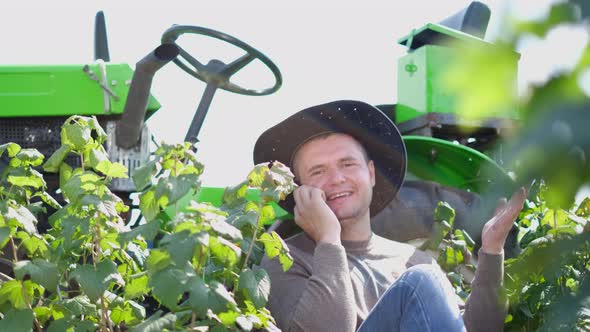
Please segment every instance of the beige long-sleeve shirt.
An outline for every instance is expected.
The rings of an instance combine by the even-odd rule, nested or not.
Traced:
[[[286,240],[295,263],[288,272],[283,272],[277,260],[263,260],[262,267],[266,269],[271,279],[271,291],[269,299],[269,307],[280,328],[285,331],[336,331],[340,332],[355,331],[361,324],[380,297],[397,278],[411,266],[419,264],[437,264],[429,255],[407,244],[392,241],[373,234],[368,241],[358,242],[343,241],[342,245],[324,244],[317,245],[304,232]],[[464,320],[468,331],[501,331],[507,308],[506,304],[501,302],[499,294],[503,278],[503,255],[490,255],[480,252],[477,271],[472,286],[472,291],[465,305]]]

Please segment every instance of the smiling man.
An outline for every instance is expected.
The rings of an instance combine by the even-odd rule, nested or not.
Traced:
[[[506,304],[500,300],[499,293],[502,286],[504,243],[514,220],[522,208],[526,193],[521,189],[509,201],[499,205],[493,218],[484,226],[476,276],[463,315],[459,312],[462,306],[441,269],[431,257],[409,245],[385,239],[372,233],[369,219],[383,209],[395,196],[403,181],[406,167],[406,154],[404,144],[397,128],[381,111],[366,103],[355,101],[336,101],[300,111],[265,132],[259,137],[254,150],[255,163],[278,160],[291,167],[300,186],[282,205],[294,213],[296,223],[304,232],[286,240],[294,260],[292,268],[284,273],[277,261],[264,260],[262,265],[269,273],[272,282],[269,306],[281,329],[288,331],[501,331],[506,313]]]

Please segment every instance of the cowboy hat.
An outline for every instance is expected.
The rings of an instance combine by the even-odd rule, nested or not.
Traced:
[[[304,143],[317,136],[328,133],[343,133],[352,136],[364,147],[375,166],[375,184],[370,209],[370,215],[374,216],[392,201],[402,184],[406,170],[406,150],[401,135],[392,121],[385,114],[375,107],[364,102],[349,100],[341,100],[310,107],[298,112],[262,133],[255,144],[254,153],[254,164],[266,162],[278,161],[292,168],[292,159],[295,153]],[[278,204],[292,214],[295,205],[293,196],[289,195],[285,200]]]

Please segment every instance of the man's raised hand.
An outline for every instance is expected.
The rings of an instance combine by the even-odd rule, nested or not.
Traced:
[[[325,243],[340,244],[340,238],[341,226],[336,216],[326,203],[325,193],[320,189],[306,185],[302,185],[294,191],[295,206],[294,211],[296,224],[302,228],[304,232],[312,238],[316,243],[325,242]]]
[[[522,209],[527,195],[525,188],[521,188],[513,194],[508,202],[504,197],[498,203],[494,215],[484,226],[482,232],[482,251],[489,254],[502,254],[505,242],[515,220]]]

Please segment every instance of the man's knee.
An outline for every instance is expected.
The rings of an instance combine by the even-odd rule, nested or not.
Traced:
[[[443,284],[449,282],[446,278],[441,269],[434,265],[428,264],[421,264],[410,267],[402,276],[404,281],[415,286],[426,284],[430,284],[434,286],[439,287]]]

